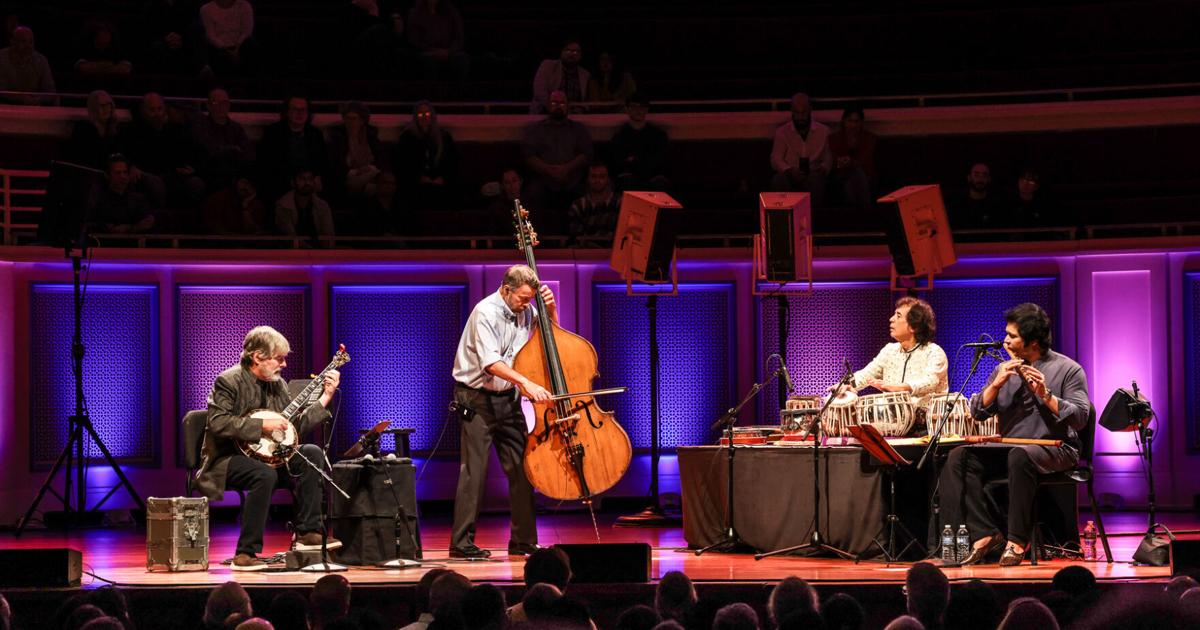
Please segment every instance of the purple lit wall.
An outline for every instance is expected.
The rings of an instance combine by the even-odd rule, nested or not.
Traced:
[[[1200,273],[1187,273],[1184,278],[1184,295],[1185,346],[1186,396],[1188,449],[1193,452],[1200,451]]]
[[[735,356],[733,323],[734,293],[732,284],[691,284],[680,286],[678,296],[660,296],[657,302],[657,331],[660,358],[659,379],[660,446],[668,451],[677,446],[711,443],[716,437],[707,430],[710,424],[736,401],[733,389]],[[651,445],[649,342],[649,322],[644,295],[627,296],[625,285],[597,284],[593,290],[593,340],[599,355],[599,387],[628,386],[629,392],[604,398],[602,406],[614,412],[618,421],[629,434],[635,449],[648,449]]]
[[[98,435],[116,459],[130,463],[157,463],[158,398],[147,393],[158,391],[158,303],[156,286],[92,285],[86,288],[82,321],[82,340],[85,347],[84,376],[85,408]],[[30,358],[30,467],[37,470],[51,466],[68,441],[69,418],[75,411],[75,384],[72,369],[71,350],[74,327],[73,286],[57,284],[32,284],[30,291],[30,338],[37,341]],[[98,458],[102,456],[90,439],[85,441],[85,457]]]
[[[467,313],[467,287],[463,285],[412,285],[338,285],[331,287],[331,344],[345,343],[352,360],[342,368],[341,403],[333,450],[340,453],[358,438],[358,432],[384,419],[391,420],[393,428],[413,428],[412,447],[419,452],[436,448],[440,454],[456,454],[459,447],[459,432],[456,426],[447,426],[447,405],[452,396],[453,380],[451,374],[454,356]],[[385,451],[393,450],[395,444],[388,437],[382,444]]]
[[[308,286],[232,286],[190,285],[177,288],[178,328],[178,390],[179,401],[176,416],[181,419],[188,410],[206,408],[207,397],[218,374],[238,362],[244,337],[249,330],[260,325],[271,325],[287,338],[291,347],[288,364],[283,373],[285,379],[306,377],[309,372],[307,356],[309,332],[307,317],[309,292]],[[322,359],[321,368],[329,360]]]
[[[788,342],[789,372],[800,394],[815,395],[823,392],[843,374],[842,357],[849,358],[853,370],[860,369],[889,341],[888,322],[897,296],[889,291],[886,283],[830,283],[816,285],[814,296],[792,296]],[[1003,313],[1010,307],[1023,302],[1035,302],[1047,310],[1058,332],[1058,284],[1055,278],[988,278],[965,280],[938,280],[933,291],[924,298],[930,301],[936,315],[937,328],[935,341],[948,353],[950,388],[961,387],[970,367],[971,356],[968,351],[957,352],[961,344],[976,340],[983,331],[1001,340],[1004,333]],[[761,357],[778,351],[778,301],[774,298],[761,299],[763,341]],[[971,393],[981,389],[996,360],[985,358],[964,391]],[[763,402],[763,419],[778,418],[777,389],[771,388]]]

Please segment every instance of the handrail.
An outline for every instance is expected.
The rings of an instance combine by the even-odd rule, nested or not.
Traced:
[[[13,214],[17,212],[34,214],[41,212],[42,206],[14,205],[14,197],[45,196],[45,188],[44,184],[40,189],[24,187],[13,188],[13,179],[49,179],[49,171],[43,170],[13,169],[0,169],[0,235],[4,244],[9,245],[15,244],[14,231],[37,228],[37,223],[14,223]]]

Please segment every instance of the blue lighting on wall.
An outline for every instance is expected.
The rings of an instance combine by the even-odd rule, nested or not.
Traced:
[[[1200,273],[1186,273],[1184,279],[1183,296],[1185,329],[1185,369],[1184,378],[1186,385],[1187,434],[1189,451],[1194,452],[1200,450],[1200,399],[1200,337]]]

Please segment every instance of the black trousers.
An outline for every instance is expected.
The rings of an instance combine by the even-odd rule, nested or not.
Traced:
[[[321,476],[299,456],[302,455],[318,466],[323,466],[325,459],[319,446],[305,443],[298,448],[300,455],[293,456],[284,467],[274,468],[261,461],[239,454],[234,455],[229,462],[226,484],[227,488],[238,489],[244,492],[241,519],[241,529],[236,550],[238,554],[256,555],[263,550],[263,539],[271,497],[275,488],[291,484],[296,498],[294,529],[300,534],[321,531]]]
[[[1008,478],[1009,494],[1007,522],[1007,539],[1023,546],[1029,542],[1032,525],[1032,511],[1039,472],[1027,449],[1040,447],[1016,447],[1010,448],[961,446],[951,451],[940,475],[940,527],[948,523],[955,532],[960,524],[967,524],[972,544],[980,539],[1002,533],[996,517],[988,507],[983,485],[989,480]]]
[[[455,501],[451,548],[463,548],[474,544],[477,520],[485,487],[490,446],[494,445],[501,465],[508,480],[511,520],[510,543],[537,544],[537,538],[533,489],[525,473],[523,465],[527,431],[516,390],[506,395],[495,395],[456,385],[454,392],[455,402],[475,412],[470,420],[461,422],[460,470]]]

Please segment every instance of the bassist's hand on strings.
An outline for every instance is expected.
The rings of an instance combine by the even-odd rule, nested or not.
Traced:
[[[547,313],[555,323],[558,323],[558,318],[557,305],[553,293],[546,284],[541,284],[539,289],[543,302],[545,305]]]

